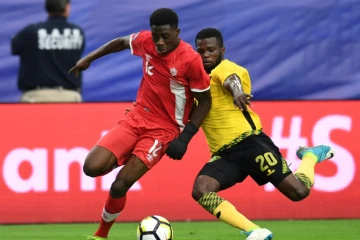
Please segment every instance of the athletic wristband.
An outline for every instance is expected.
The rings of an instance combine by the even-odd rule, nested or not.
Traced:
[[[184,129],[179,136],[180,139],[187,143],[190,142],[190,141],[194,135],[198,132],[199,128],[196,127],[193,123],[189,122],[185,127]]]

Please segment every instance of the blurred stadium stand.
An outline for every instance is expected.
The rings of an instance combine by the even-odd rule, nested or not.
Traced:
[[[266,1],[260,0],[185,0],[173,2],[163,0],[153,1],[143,0],[129,1],[107,0],[72,0],[72,12],[70,20],[84,27],[87,40],[86,54],[113,38],[129,34],[144,29],[148,29],[148,18],[152,11],[160,7],[171,7],[179,14],[182,39],[193,44],[196,32],[205,27],[216,27],[223,31],[227,53],[226,57],[248,68],[253,81],[253,93],[256,100],[333,99],[360,99],[360,0],[303,0],[299,1],[279,0]],[[129,52],[112,55],[94,63],[84,76],[84,100],[89,102],[110,101],[131,101],[135,99],[138,86],[142,75],[140,58],[131,57]],[[18,101],[20,95],[16,86],[17,82],[18,58],[10,55],[10,38],[28,23],[45,20],[46,16],[43,10],[43,0],[1,0],[0,5],[0,20],[1,24],[0,45],[0,102],[11,102]]]

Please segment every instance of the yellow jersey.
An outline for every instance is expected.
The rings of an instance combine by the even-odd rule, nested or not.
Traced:
[[[210,76],[210,90],[212,98],[212,107],[202,125],[202,128],[205,134],[212,155],[231,147],[248,136],[260,133],[262,128],[261,122],[259,116],[249,108],[247,111],[242,111],[235,107],[231,93],[225,89],[223,85],[225,81],[230,75],[235,74],[239,77],[244,93],[251,94],[251,83],[248,71],[235,63],[228,60],[223,60],[218,66],[211,71]]]

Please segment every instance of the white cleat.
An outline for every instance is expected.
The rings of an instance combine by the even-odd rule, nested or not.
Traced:
[[[272,232],[267,229],[263,228],[259,228],[247,233],[245,233],[248,237],[247,236],[246,240],[271,240],[273,239],[273,235]]]

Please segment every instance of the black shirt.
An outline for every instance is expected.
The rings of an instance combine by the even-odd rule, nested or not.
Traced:
[[[12,51],[12,55],[20,55],[20,67],[18,77],[18,88],[23,91],[35,89],[38,87],[62,87],[66,89],[71,89],[76,90],[82,87],[82,75],[75,78],[73,74],[68,74],[68,72],[76,63],[81,58],[85,45],[85,37],[82,29],[74,24],[67,22],[65,17],[59,16],[50,16],[47,21],[29,25],[16,34],[11,43]]]

